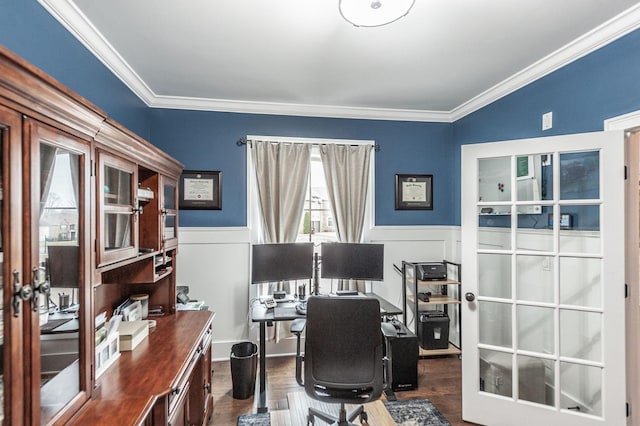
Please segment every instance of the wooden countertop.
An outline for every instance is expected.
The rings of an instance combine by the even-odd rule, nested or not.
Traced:
[[[151,411],[157,399],[170,393],[186,371],[213,319],[215,313],[208,311],[180,311],[175,314],[162,317],[153,317],[157,323],[155,328],[150,329],[149,335],[132,351],[122,351],[119,359],[103,373],[96,383],[91,400],[72,418],[69,424],[86,425],[141,424]]]

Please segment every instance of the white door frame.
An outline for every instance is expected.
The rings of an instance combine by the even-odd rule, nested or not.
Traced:
[[[622,130],[626,132],[625,138],[626,160],[628,175],[626,191],[625,216],[626,237],[625,254],[626,259],[625,278],[628,285],[628,298],[626,302],[626,361],[627,381],[626,386],[627,402],[630,406],[627,422],[628,425],[640,424],[640,412],[636,413],[640,408],[640,391],[637,386],[640,381],[640,351],[637,347],[640,343],[640,246],[640,196],[638,192],[638,181],[640,177],[640,134],[636,132],[632,137],[629,132],[633,129],[640,129],[640,111],[635,111],[630,113],[615,117],[604,121],[604,130]]]

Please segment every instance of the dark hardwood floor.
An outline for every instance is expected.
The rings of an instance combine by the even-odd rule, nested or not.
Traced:
[[[462,421],[461,392],[462,388],[461,379],[461,360],[455,357],[420,359],[418,363],[418,389],[410,391],[396,392],[396,396],[400,400],[428,398],[453,426],[471,425]],[[232,399],[232,382],[229,361],[213,362],[213,392],[215,399],[215,407],[211,424],[217,426],[236,426],[238,415],[256,412],[253,397],[246,400]],[[287,394],[304,390],[295,381],[295,357],[287,357],[267,358],[268,384],[268,405],[270,410],[288,409]]]

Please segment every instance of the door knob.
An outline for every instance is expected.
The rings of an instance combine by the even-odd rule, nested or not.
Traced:
[[[469,292],[465,293],[465,299],[469,302],[473,302],[475,300],[475,296],[472,292]]]

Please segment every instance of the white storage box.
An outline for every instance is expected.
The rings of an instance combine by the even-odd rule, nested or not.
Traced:
[[[144,320],[139,320],[137,321],[124,321],[120,323],[118,327],[120,350],[123,351],[132,351],[142,340],[148,336],[148,321]]]

